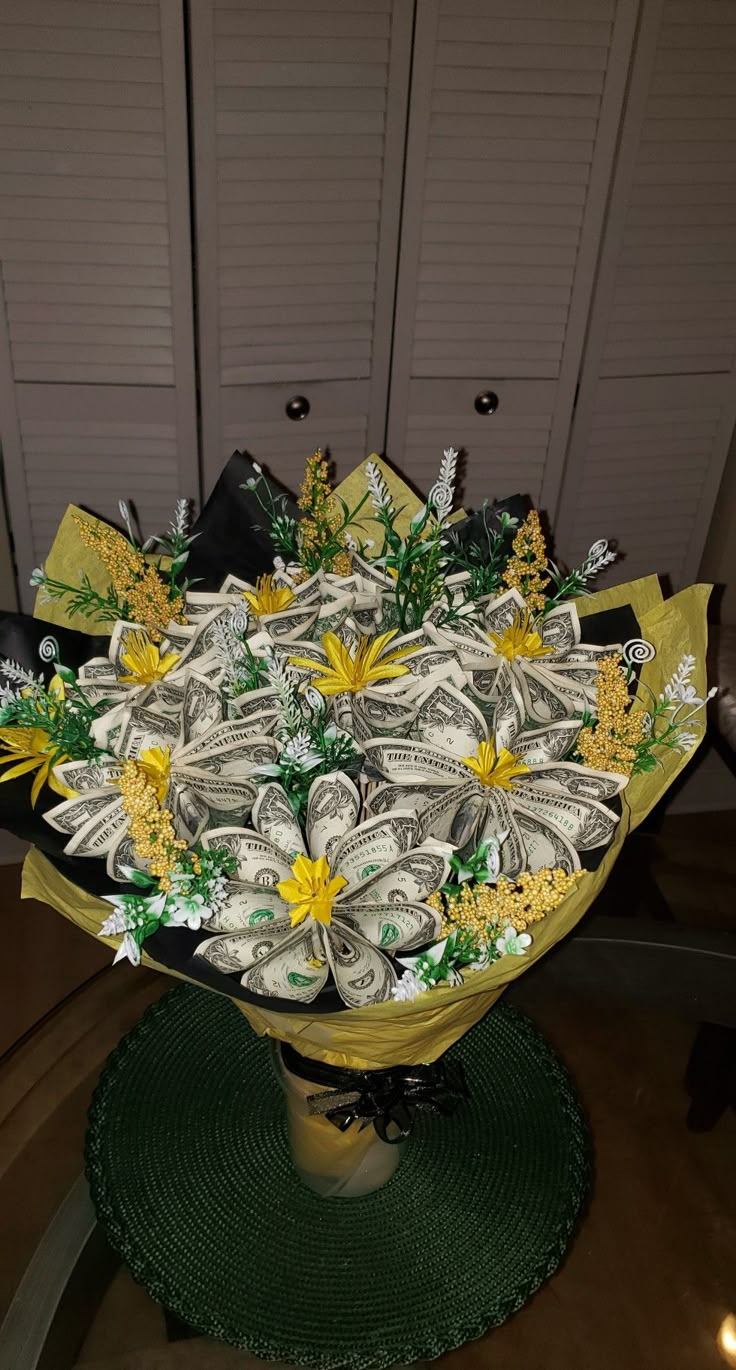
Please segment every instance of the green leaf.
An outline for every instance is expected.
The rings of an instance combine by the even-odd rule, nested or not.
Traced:
[[[154,877],[147,873],[132,867],[130,875],[130,882],[140,888],[147,889],[154,887],[157,883]]]

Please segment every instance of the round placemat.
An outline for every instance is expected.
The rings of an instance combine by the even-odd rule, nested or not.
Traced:
[[[110,1056],[91,1105],[87,1143],[88,1175],[98,1218],[113,1248],[152,1297],[195,1329],[264,1357],[312,1367],[381,1367],[432,1358],[486,1332],[516,1311],[560,1264],[587,1195],[590,1168],[587,1128],[568,1076],[552,1050],[524,1016],[501,1003],[451,1051],[463,1062],[471,1098],[448,1119],[421,1114],[394,1177],[382,1190],[360,1199],[321,1199],[303,1186],[290,1164],[283,1097],[274,1074],[269,1044],[255,1036],[236,1007],[219,995],[182,985],[155,1004]]]

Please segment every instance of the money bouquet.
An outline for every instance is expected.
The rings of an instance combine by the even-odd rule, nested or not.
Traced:
[[[417,1106],[448,1110],[463,1092],[443,1053],[492,1006],[502,989],[568,932],[593,902],[626,839],[686,763],[704,733],[707,586],[694,586],[665,601],[655,576],[594,593],[595,578],[615,558],[606,541],[595,542],[582,565],[566,571],[550,559],[540,514],[521,496],[454,513],[457,454],[449,448],[423,501],[375,456],[334,489],[321,451],[309,458],[297,502],[253,461],[236,452],[193,528],[182,500],[165,535],[142,540],[122,502],[123,532],[71,506],[44,567],[33,573],[38,592],[35,618],[7,615],[0,629],[0,818],[33,843],[23,887],[115,947],[115,958],[156,967],[228,995],[257,1031],[278,1040],[295,1160],[310,1183],[328,1193],[360,1193],[388,1178]]]

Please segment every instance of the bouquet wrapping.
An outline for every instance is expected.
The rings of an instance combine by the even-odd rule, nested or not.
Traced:
[[[1,620],[0,820],[35,845],[24,865],[23,895],[41,899],[129,959],[228,995],[256,1032],[274,1038],[286,1099],[293,1158],[300,1172],[321,1194],[358,1194],[389,1179],[417,1108],[448,1112],[464,1094],[443,1055],[490,1009],[506,986],[571,931],[598,895],[624,842],[688,762],[704,733],[707,586],[692,586],[665,600],[656,575],[593,593],[594,577],[613,560],[607,543],[595,542],[583,565],[568,572],[550,561],[539,515],[518,495],[469,515],[452,513],[457,454],[448,448],[430,494],[422,501],[381,459],[372,458],[333,491],[321,452],[310,458],[298,502],[242,453],[234,454],[193,529],[181,501],[167,535],[143,541],[121,502],[125,534],[73,507],[65,515],[45,566],[36,571],[36,616],[7,615]]]

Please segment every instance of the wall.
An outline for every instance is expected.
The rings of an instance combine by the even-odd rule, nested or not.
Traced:
[[[720,603],[719,622],[736,626],[736,435],[731,446],[720,487],[701,565],[701,579],[725,586]]]

